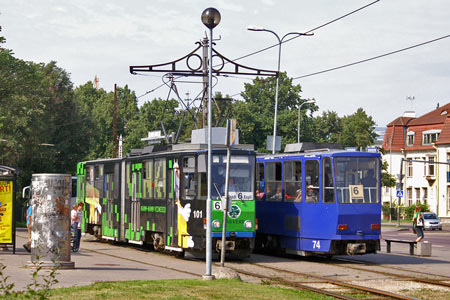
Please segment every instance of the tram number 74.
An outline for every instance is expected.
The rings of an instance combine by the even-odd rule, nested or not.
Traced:
[[[313,241],[313,249],[320,249],[320,241],[313,240],[312,243]]]

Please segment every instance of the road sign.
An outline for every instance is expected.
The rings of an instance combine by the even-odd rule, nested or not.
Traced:
[[[397,190],[396,192],[396,196],[399,197],[403,197],[403,190]]]

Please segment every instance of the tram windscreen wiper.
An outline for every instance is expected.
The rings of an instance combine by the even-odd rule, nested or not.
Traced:
[[[221,200],[222,198],[222,197],[215,182],[213,184],[218,195]]]

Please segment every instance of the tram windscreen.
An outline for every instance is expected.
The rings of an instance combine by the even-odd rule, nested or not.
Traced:
[[[334,157],[334,171],[335,177],[336,195],[338,203],[379,203],[380,201],[379,187],[380,183],[380,163],[379,158],[373,157]]]
[[[255,158],[251,156],[234,156],[232,155],[230,159],[229,193],[228,193],[230,200],[253,200],[254,196],[254,172]],[[213,155],[212,163],[211,167],[212,171],[212,186],[211,195],[212,199],[219,199],[225,195],[226,162],[226,155]]]

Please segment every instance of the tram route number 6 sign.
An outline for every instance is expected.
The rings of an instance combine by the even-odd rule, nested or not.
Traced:
[[[364,198],[363,185],[349,185],[350,196],[351,202],[358,202],[362,201],[363,203]]]

